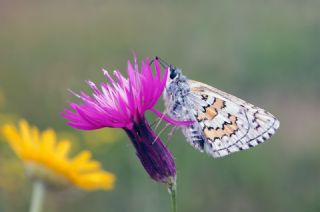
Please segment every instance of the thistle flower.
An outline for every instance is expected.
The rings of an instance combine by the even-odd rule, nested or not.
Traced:
[[[106,70],[102,70],[108,82],[102,82],[99,89],[92,81],[87,81],[93,92],[91,96],[81,92],[75,95],[82,100],[82,104],[70,103],[70,109],[65,109],[61,116],[69,120],[68,124],[73,127],[84,130],[91,130],[105,127],[118,128],[122,128],[126,132],[135,148],[136,153],[145,169],[149,175],[153,180],[171,185],[175,184],[176,170],[174,160],[171,154],[151,128],[144,115],[147,110],[152,110],[158,117],[163,115],[153,108],[161,95],[164,89],[168,75],[168,67],[161,78],[161,70],[157,57],[154,62],[155,72],[154,75],[148,58],[141,63],[141,72],[139,69],[136,57],[135,56],[133,65],[128,61],[127,73],[129,78],[127,80],[118,70],[114,71],[114,80]],[[168,122],[176,124],[190,124],[187,122],[179,122],[163,116]]]
[[[23,161],[27,175],[35,181],[41,181],[48,185],[60,188],[73,185],[82,189],[88,190],[101,189],[108,190],[112,188],[115,180],[114,175],[108,172],[102,170],[99,162],[91,159],[91,153],[88,151],[83,151],[74,157],[69,159],[68,155],[70,148],[70,141],[66,140],[57,141],[55,132],[51,129],[48,129],[41,133],[39,131],[36,127],[29,126],[28,122],[22,119],[19,124],[19,129],[10,124],[7,124],[2,127],[2,131],[5,138],[19,158]]]

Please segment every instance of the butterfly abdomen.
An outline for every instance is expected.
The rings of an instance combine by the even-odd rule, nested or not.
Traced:
[[[202,130],[200,130],[200,125],[199,127],[198,123],[196,123],[188,127],[183,127],[182,130],[183,134],[186,136],[188,142],[194,147],[202,152],[204,151],[206,140],[202,133]]]

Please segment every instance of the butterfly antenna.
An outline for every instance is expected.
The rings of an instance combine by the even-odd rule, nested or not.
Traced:
[[[154,62],[154,60],[158,57],[153,58],[150,62],[149,65],[150,67]]]
[[[156,55],[155,59],[158,59],[159,63],[163,66],[168,67],[171,65],[169,64],[164,60],[157,56]]]
[[[172,65],[170,65],[162,59],[157,56],[156,56],[150,61],[149,65],[151,66],[153,64],[155,60],[159,60],[158,61],[162,68],[172,67],[170,66]]]

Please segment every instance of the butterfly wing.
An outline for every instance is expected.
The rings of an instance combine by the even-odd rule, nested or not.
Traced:
[[[273,115],[266,111],[229,94],[219,90],[206,84],[191,80],[187,80],[191,90],[189,98],[193,105],[193,114],[196,122],[193,126],[184,128],[183,133],[187,136],[188,140],[196,149],[203,150],[214,157],[221,157],[237,151],[248,149],[262,143],[273,135],[279,126],[279,122]]]

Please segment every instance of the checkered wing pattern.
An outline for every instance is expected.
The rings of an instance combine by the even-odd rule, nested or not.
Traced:
[[[183,129],[183,132],[186,136],[188,140],[195,148],[206,152],[214,157],[222,157],[234,152],[251,148],[263,142],[271,137],[279,127],[279,122],[272,114],[245,101],[208,85],[192,80],[187,80],[191,90],[190,97],[193,103],[191,111],[192,110],[196,121],[194,125]]]

